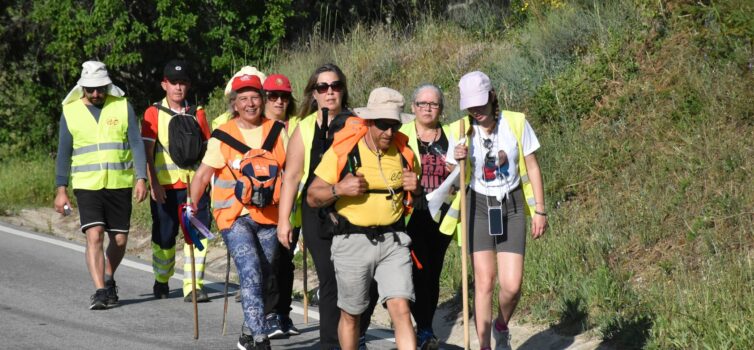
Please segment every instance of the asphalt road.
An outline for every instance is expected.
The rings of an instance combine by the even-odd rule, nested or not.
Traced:
[[[120,306],[108,310],[92,311],[88,309],[90,297],[94,290],[84,259],[84,247],[76,243],[60,240],[52,236],[29,232],[0,222],[0,349],[235,349],[243,320],[240,304],[230,299],[227,318],[226,335],[222,336],[223,298],[223,282],[207,281],[206,287],[212,301],[198,305],[199,321],[199,340],[194,339],[193,306],[183,301],[181,290],[181,280],[175,277],[170,281],[171,291],[169,300],[156,300],[152,295],[153,276],[150,263],[126,258],[115,275],[119,290]],[[309,324],[303,324],[302,305],[294,302],[291,318],[303,334],[286,339],[272,340],[272,349],[318,349],[318,314],[316,308],[309,308]],[[370,329],[367,337],[369,349],[394,349],[393,334],[389,329]],[[182,272],[176,270],[176,276],[183,276]]]

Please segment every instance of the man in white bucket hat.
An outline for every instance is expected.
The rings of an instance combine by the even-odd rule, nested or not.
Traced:
[[[332,146],[325,153],[315,172],[316,177],[308,189],[307,201],[311,207],[329,207],[324,211],[333,223],[331,249],[337,284],[338,306],[341,310],[338,332],[340,345],[343,350],[354,350],[358,347],[360,315],[368,308],[370,284],[373,279],[378,283],[379,303],[387,305],[395,331],[397,349],[416,349],[416,340],[408,304],[415,299],[412,278],[412,263],[409,250],[410,238],[406,233],[404,217],[410,213],[412,192],[421,191],[414,170],[416,158],[408,144],[408,137],[398,131],[402,124],[413,119],[413,115],[403,113],[404,97],[396,90],[383,87],[371,91],[366,107],[354,109],[356,116],[348,118],[342,129],[335,134]]]
[[[118,304],[117,289],[114,278],[114,274],[125,253],[132,206],[131,194],[140,202],[146,198],[146,160],[142,140],[133,108],[123,96],[124,92],[112,83],[104,63],[96,61],[83,62],[81,77],[63,101],[63,110],[60,120],[58,154],[56,164],[56,194],[54,205],[57,212],[68,216],[72,207],[68,195],[69,178],[78,202],[81,228],[87,239],[86,261],[96,292],[91,296],[89,310],[107,309]],[[104,231],[108,232],[110,244],[103,252]],[[136,173],[136,182],[134,186],[134,169]]]

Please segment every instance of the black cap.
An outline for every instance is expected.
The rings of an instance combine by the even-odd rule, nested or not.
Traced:
[[[172,60],[165,65],[164,72],[164,78],[170,81],[183,81],[190,82],[190,67],[187,62],[179,60]]]

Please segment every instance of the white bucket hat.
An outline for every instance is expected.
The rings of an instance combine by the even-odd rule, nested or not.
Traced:
[[[460,90],[460,109],[463,110],[473,107],[483,106],[487,104],[489,97],[489,93],[492,89],[491,81],[487,75],[480,71],[474,71],[464,75],[460,80],[458,85]]]
[[[232,90],[232,83],[235,78],[245,75],[255,75],[259,77],[260,81],[264,82],[267,76],[256,68],[257,67],[248,66],[244,66],[235,74],[229,80],[225,88],[224,93],[225,96],[228,96]]]
[[[83,87],[94,87],[107,86],[107,94],[110,95],[120,97],[124,96],[125,94],[121,89],[113,84],[110,78],[105,64],[98,61],[87,61],[82,64],[82,70],[80,78],[77,83],[64,99],[62,103],[63,105],[79,99],[83,96]]]
[[[373,89],[370,93],[366,107],[355,108],[354,113],[362,119],[389,119],[396,120],[402,123],[408,123],[416,117],[412,114],[402,113],[404,105],[404,99],[402,94],[395,90],[385,87]]]

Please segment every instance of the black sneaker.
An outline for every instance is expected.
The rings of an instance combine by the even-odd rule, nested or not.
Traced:
[[[154,297],[157,299],[167,299],[169,294],[169,286],[167,282],[165,283],[155,281],[153,288]]]
[[[290,336],[295,335],[299,335],[300,331],[296,328],[293,322],[289,316],[280,314],[278,317],[280,323],[280,327],[283,332]]]
[[[270,340],[267,338],[262,339],[264,340],[255,341],[253,336],[242,333],[237,344],[237,348],[240,350],[271,350]]]
[[[430,329],[421,329],[423,330],[418,330],[417,335],[417,342],[420,350],[439,350],[439,342]]]
[[[209,302],[210,300],[206,292],[202,289],[197,290],[197,302],[200,303],[205,302]],[[184,302],[192,302],[193,300],[192,296],[193,292],[189,292],[189,294],[184,297]]]
[[[260,342],[255,341],[255,345],[254,349],[257,350],[271,350],[271,344],[269,338],[265,338]]]
[[[91,303],[89,309],[92,310],[102,310],[107,309],[107,290],[103,288],[104,289],[97,289],[95,293],[90,297]]]
[[[105,288],[107,291],[107,307],[113,307],[118,305],[119,304],[118,291],[116,284],[114,280],[110,280],[105,283]]]
[[[265,328],[263,333],[266,334],[268,338],[273,339],[281,338],[286,336],[286,334],[281,328],[280,321],[277,314],[269,314],[265,317],[264,324]]]

